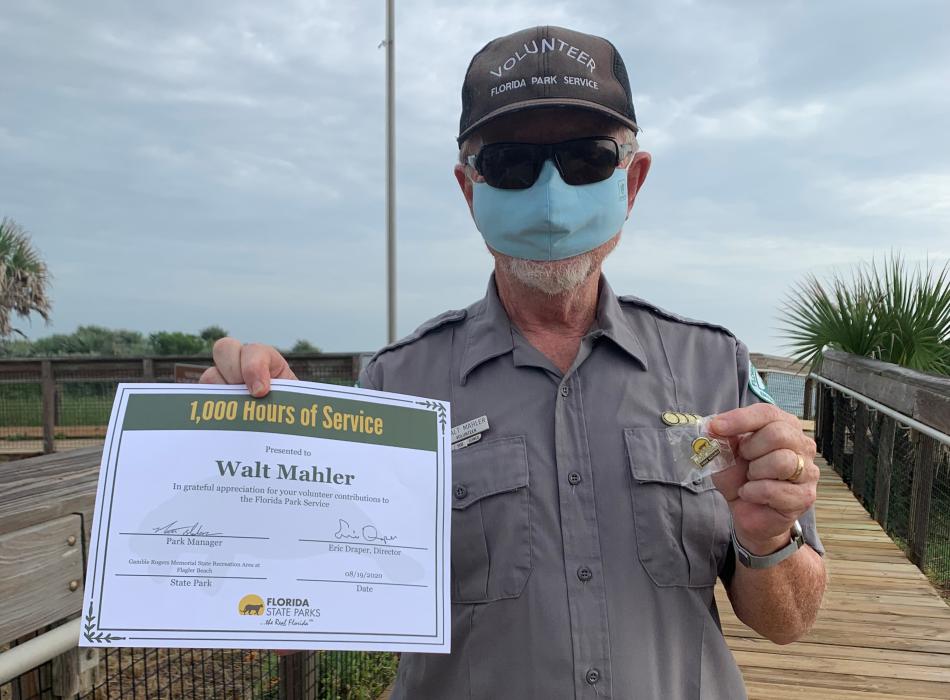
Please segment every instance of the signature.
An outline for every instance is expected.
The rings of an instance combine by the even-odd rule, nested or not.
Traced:
[[[204,529],[201,523],[198,522],[188,525],[179,526],[177,519],[167,525],[152,528],[154,533],[170,535],[205,536],[217,536],[223,534],[219,532],[211,532]]]
[[[342,519],[338,519],[339,525],[338,529],[333,535],[338,539],[345,539],[362,540],[366,542],[376,542],[387,543],[397,538],[397,536],[389,536],[380,534],[375,526],[370,524],[366,525],[359,529],[351,527],[347,520]]]

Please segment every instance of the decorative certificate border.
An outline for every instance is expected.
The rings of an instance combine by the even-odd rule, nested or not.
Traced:
[[[309,382],[289,382],[285,380],[272,380],[272,390],[314,396],[349,397],[356,400],[385,405],[402,404],[406,409],[431,411],[434,415],[438,429],[435,453],[435,526],[433,530],[433,546],[435,561],[434,610],[435,628],[432,634],[402,634],[383,632],[353,632],[273,629],[249,630],[245,629],[159,628],[126,628],[104,627],[100,624],[106,579],[106,559],[108,555],[112,509],[123,434],[127,431],[126,418],[129,396],[166,394],[249,396],[243,387],[227,385],[119,384],[114,404],[100,470],[99,494],[108,498],[97,498],[93,527],[95,548],[86,573],[88,609],[83,617],[80,646],[104,646],[123,641],[265,642],[311,642],[333,644],[335,648],[364,645],[395,647],[428,646],[448,647],[450,640],[448,615],[444,615],[447,585],[443,571],[444,552],[449,546],[443,493],[448,480],[446,458],[450,453],[447,437],[449,406],[447,402],[404,395]],[[139,633],[186,633],[182,636],[169,635],[145,636]],[[432,641],[406,641],[414,638],[427,639]],[[117,644],[117,646],[143,646],[139,644]],[[125,632],[128,636],[118,636],[112,632]],[[386,642],[387,637],[400,638]],[[209,633],[216,636],[196,636]],[[375,637],[371,641],[360,637]]]

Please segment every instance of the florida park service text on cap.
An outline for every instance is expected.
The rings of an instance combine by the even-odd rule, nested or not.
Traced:
[[[609,115],[638,132],[627,72],[622,59],[612,43],[603,38],[553,26],[542,26],[523,30],[491,41],[473,57],[466,74],[462,89],[462,110],[458,140],[459,144],[476,128],[501,115],[530,108],[560,106],[589,109]]]

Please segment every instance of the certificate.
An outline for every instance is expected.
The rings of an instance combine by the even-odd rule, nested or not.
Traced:
[[[380,650],[440,653],[450,652],[449,579],[451,449],[449,404],[424,398],[316,383],[276,380],[265,399],[254,398],[242,387],[217,385],[119,384],[104,448],[85,581],[81,646]]]

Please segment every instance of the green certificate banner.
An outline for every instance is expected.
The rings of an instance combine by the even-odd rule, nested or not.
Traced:
[[[122,426],[123,430],[238,430],[304,436],[433,451],[437,449],[437,412],[417,405],[388,405],[339,396],[319,396],[286,391],[274,390],[261,400],[250,396],[222,396],[216,393],[201,392],[179,393],[137,393],[129,396]]]

